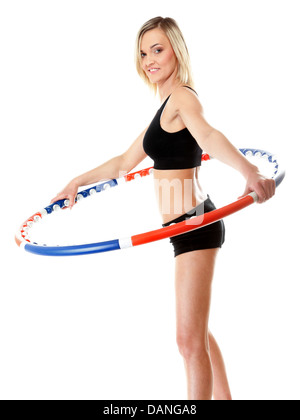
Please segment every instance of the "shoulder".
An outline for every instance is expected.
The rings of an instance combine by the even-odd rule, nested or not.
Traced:
[[[195,92],[187,87],[181,86],[176,89],[173,93],[171,97],[172,104],[177,114],[181,114],[183,112],[199,112],[203,113],[203,109],[201,104],[199,98]]]

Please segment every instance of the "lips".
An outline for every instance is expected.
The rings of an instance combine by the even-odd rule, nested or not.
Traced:
[[[160,70],[159,69],[159,68],[152,68],[148,70],[151,74],[155,73]]]

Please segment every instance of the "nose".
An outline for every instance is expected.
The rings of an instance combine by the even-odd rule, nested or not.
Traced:
[[[153,58],[149,55],[147,55],[146,58],[146,66],[149,67],[154,64],[154,62]]]

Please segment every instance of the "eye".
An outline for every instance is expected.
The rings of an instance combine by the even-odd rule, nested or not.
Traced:
[[[163,50],[159,48],[155,50],[156,55],[157,54],[161,52]]]
[[[141,58],[143,58],[147,55],[145,53],[141,53]]]

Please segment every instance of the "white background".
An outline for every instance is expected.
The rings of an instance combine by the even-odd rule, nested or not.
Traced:
[[[300,399],[299,326],[299,219],[298,214],[299,92],[299,18],[296,0],[268,0],[126,1],[26,1],[2,0],[0,4],[1,207],[0,358],[0,399],[186,399],[186,388],[183,364],[175,343],[174,268],[173,252],[167,240],[127,250],[79,257],[61,258],[38,257],[21,251],[14,243],[14,234],[21,222],[45,205],[73,177],[102,163],[127,149],[152,118],[160,104],[136,74],[133,59],[135,35],[145,21],[158,15],[174,17],[183,31],[190,52],[197,89],[208,121],[227,136],[237,147],[257,147],[275,152],[287,168],[287,176],[274,199],[262,206],[253,206],[226,220],[227,240],[220,254],[214,282],[210,326],[223,351],[234,399]],[[129,195],[119,190],[117,204],[111,205],[108,199],[95,203],[98,213],[92,220],[98,240],[114,239],[122,229],[132,235],[160,225],[151,183],[145,180],[144,189],[138,182]],[[238,174],[218,163],[210,177],[203,174],[202,182],[218,206],[234,200],[243,193],[244,183]],[[140,167],[150,166],[153,162],[146,160]]]

